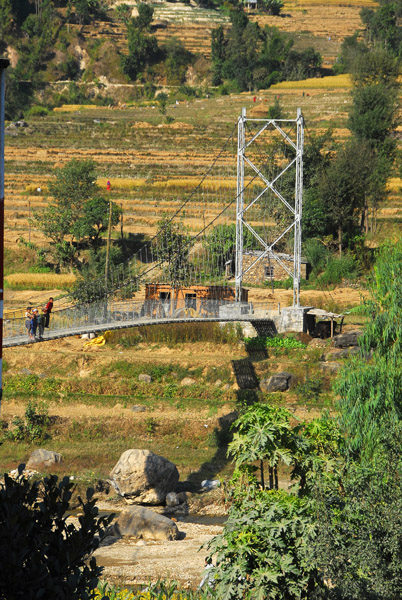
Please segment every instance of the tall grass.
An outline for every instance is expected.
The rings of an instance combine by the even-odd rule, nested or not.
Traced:
[[[33,290],[37,291],[59,289],[68,289],[72,287],[76,279],[75,275],[71,274],[39,273],[15,273],[8,275],[5,279],[7,289],[16,290]]]
[[[232,345],[237,344],[242,337],[242,333],[241,328],[231,324],[221,326],[217,323],[177,323],[173,324],[145,326],[122,331],[118,330],[110,332],[110,336],[107,341],[113,344],[119,344],[125,347],[137,346],[140,342],[164,344],[170,348],[183,343],[210,342],[218,344],[228,344]]]

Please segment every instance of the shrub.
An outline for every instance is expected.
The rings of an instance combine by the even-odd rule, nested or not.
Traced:
[[[0,484],[0,579],[0,598],[4,600],[14,598],[52,598],[60,600],[88,600],[93,597],[93,591],[96,587],[102,568],[97,566],[94,557],[89,558],[95,549],[114,515],[107,517],[98,517],[98,510],[92,497],[92,490],[88,489],[86,503],[79,497],[80,508],[83,514],[79,518],[79,527],[68,521],[66,513],[70,508],[73,485],[66,476],[60,483],[55,475],[38,481],[31,482],[21,475],[24,465],[20,465],[18,479],[13,479],[8,474],[4,474],[4,483]]]
[[[358,272],[357,266],[355,260],[350,255],[346,255],[341,258],[331,258],[328,262],[325,271],[319,276],[320,283],[327,285],[340,283],[345,278],[353,279],[357,276]]]
[[[32,441],[44,439],[49,421],[47,409],[45,403],[40,403],[29,401],[25,411],[25,420],[17,416],[12,420],[12,428],[7,432],[6,437],[11,440],[16,441]]]
[[[34,105],[28,110],[27,115],[29,117],[33,117],[37,116],[40,117],[49,115],[49,111],[46,107],[38,105]]]
[[[283,337],[279,336],[271,337],[262,337],[258,336],[253,338],[245,338],[245,344],[247,350],[256,349],[261,349],[270,347],[273,348],[283,348],[287,349],[298,348],[305,348],[306,345],[292,336]]]

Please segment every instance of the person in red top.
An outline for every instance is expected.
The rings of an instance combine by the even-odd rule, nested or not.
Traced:
[[[111,183],[108,179],[106,186],[106,190],[109,191],[111,190]]]
[[[53,306],[53,299],[54,298],[50,297],[48,302],[44,310],[45,316],[45,322],[44,327],[48,329],[49,325],[50,314],[52,310]]]

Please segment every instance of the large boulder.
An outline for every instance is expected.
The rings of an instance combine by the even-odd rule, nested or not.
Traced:
[[[352,331],[346,332],[342,334],[335,336],[333,342],[334,347],[339,348],[345,348],[358,345],[358,338],[362,335],[362,331],[358,330],[354,330]]]
[[[282,372],[272,375],[269,379],[265,379],[260,382],[260,389],[264,392],[269,392],[286,391],[290,388],[293,378],[293,374],[286,372]]]
[[[41,465],[47,467],[49,467],[55,464],[62,462],[62,455],[56,452],[43,449],[35,449],[31,454],[28,460],[27,464],[27,468],[37,467]]]
[[[130,506],[123,510],[107,534],[116,537],[133,537],[139,539],[168,541],[175,540],[179,537],[179,532],[177,526],[172,520],[145,507],[135,506]]]
[[[179,474],[175,465],[165,458],[152,453],[148,450],[130,449],[124,452],[110,474],[110,480],[113,486],[120,495],[124,497],[129,504],[159,504],[165,501],[166,494],[176,488],[179,478]]]

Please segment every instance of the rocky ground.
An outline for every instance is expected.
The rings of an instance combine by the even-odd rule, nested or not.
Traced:
[[[222,526],[176,521],[180,534],[179,539],[172,541],[152,541],[136,540],[132,538],[123,538],[110,545],[99,548],[95,554],[98,564],[104,566],[103,578],[116,584],[129,586],[148,583],[155,580],[155,576],[178,581],[181,586],[194,588],[198,585],[202,577],[207,549],[203,546],[214,536],[222,531]]]

